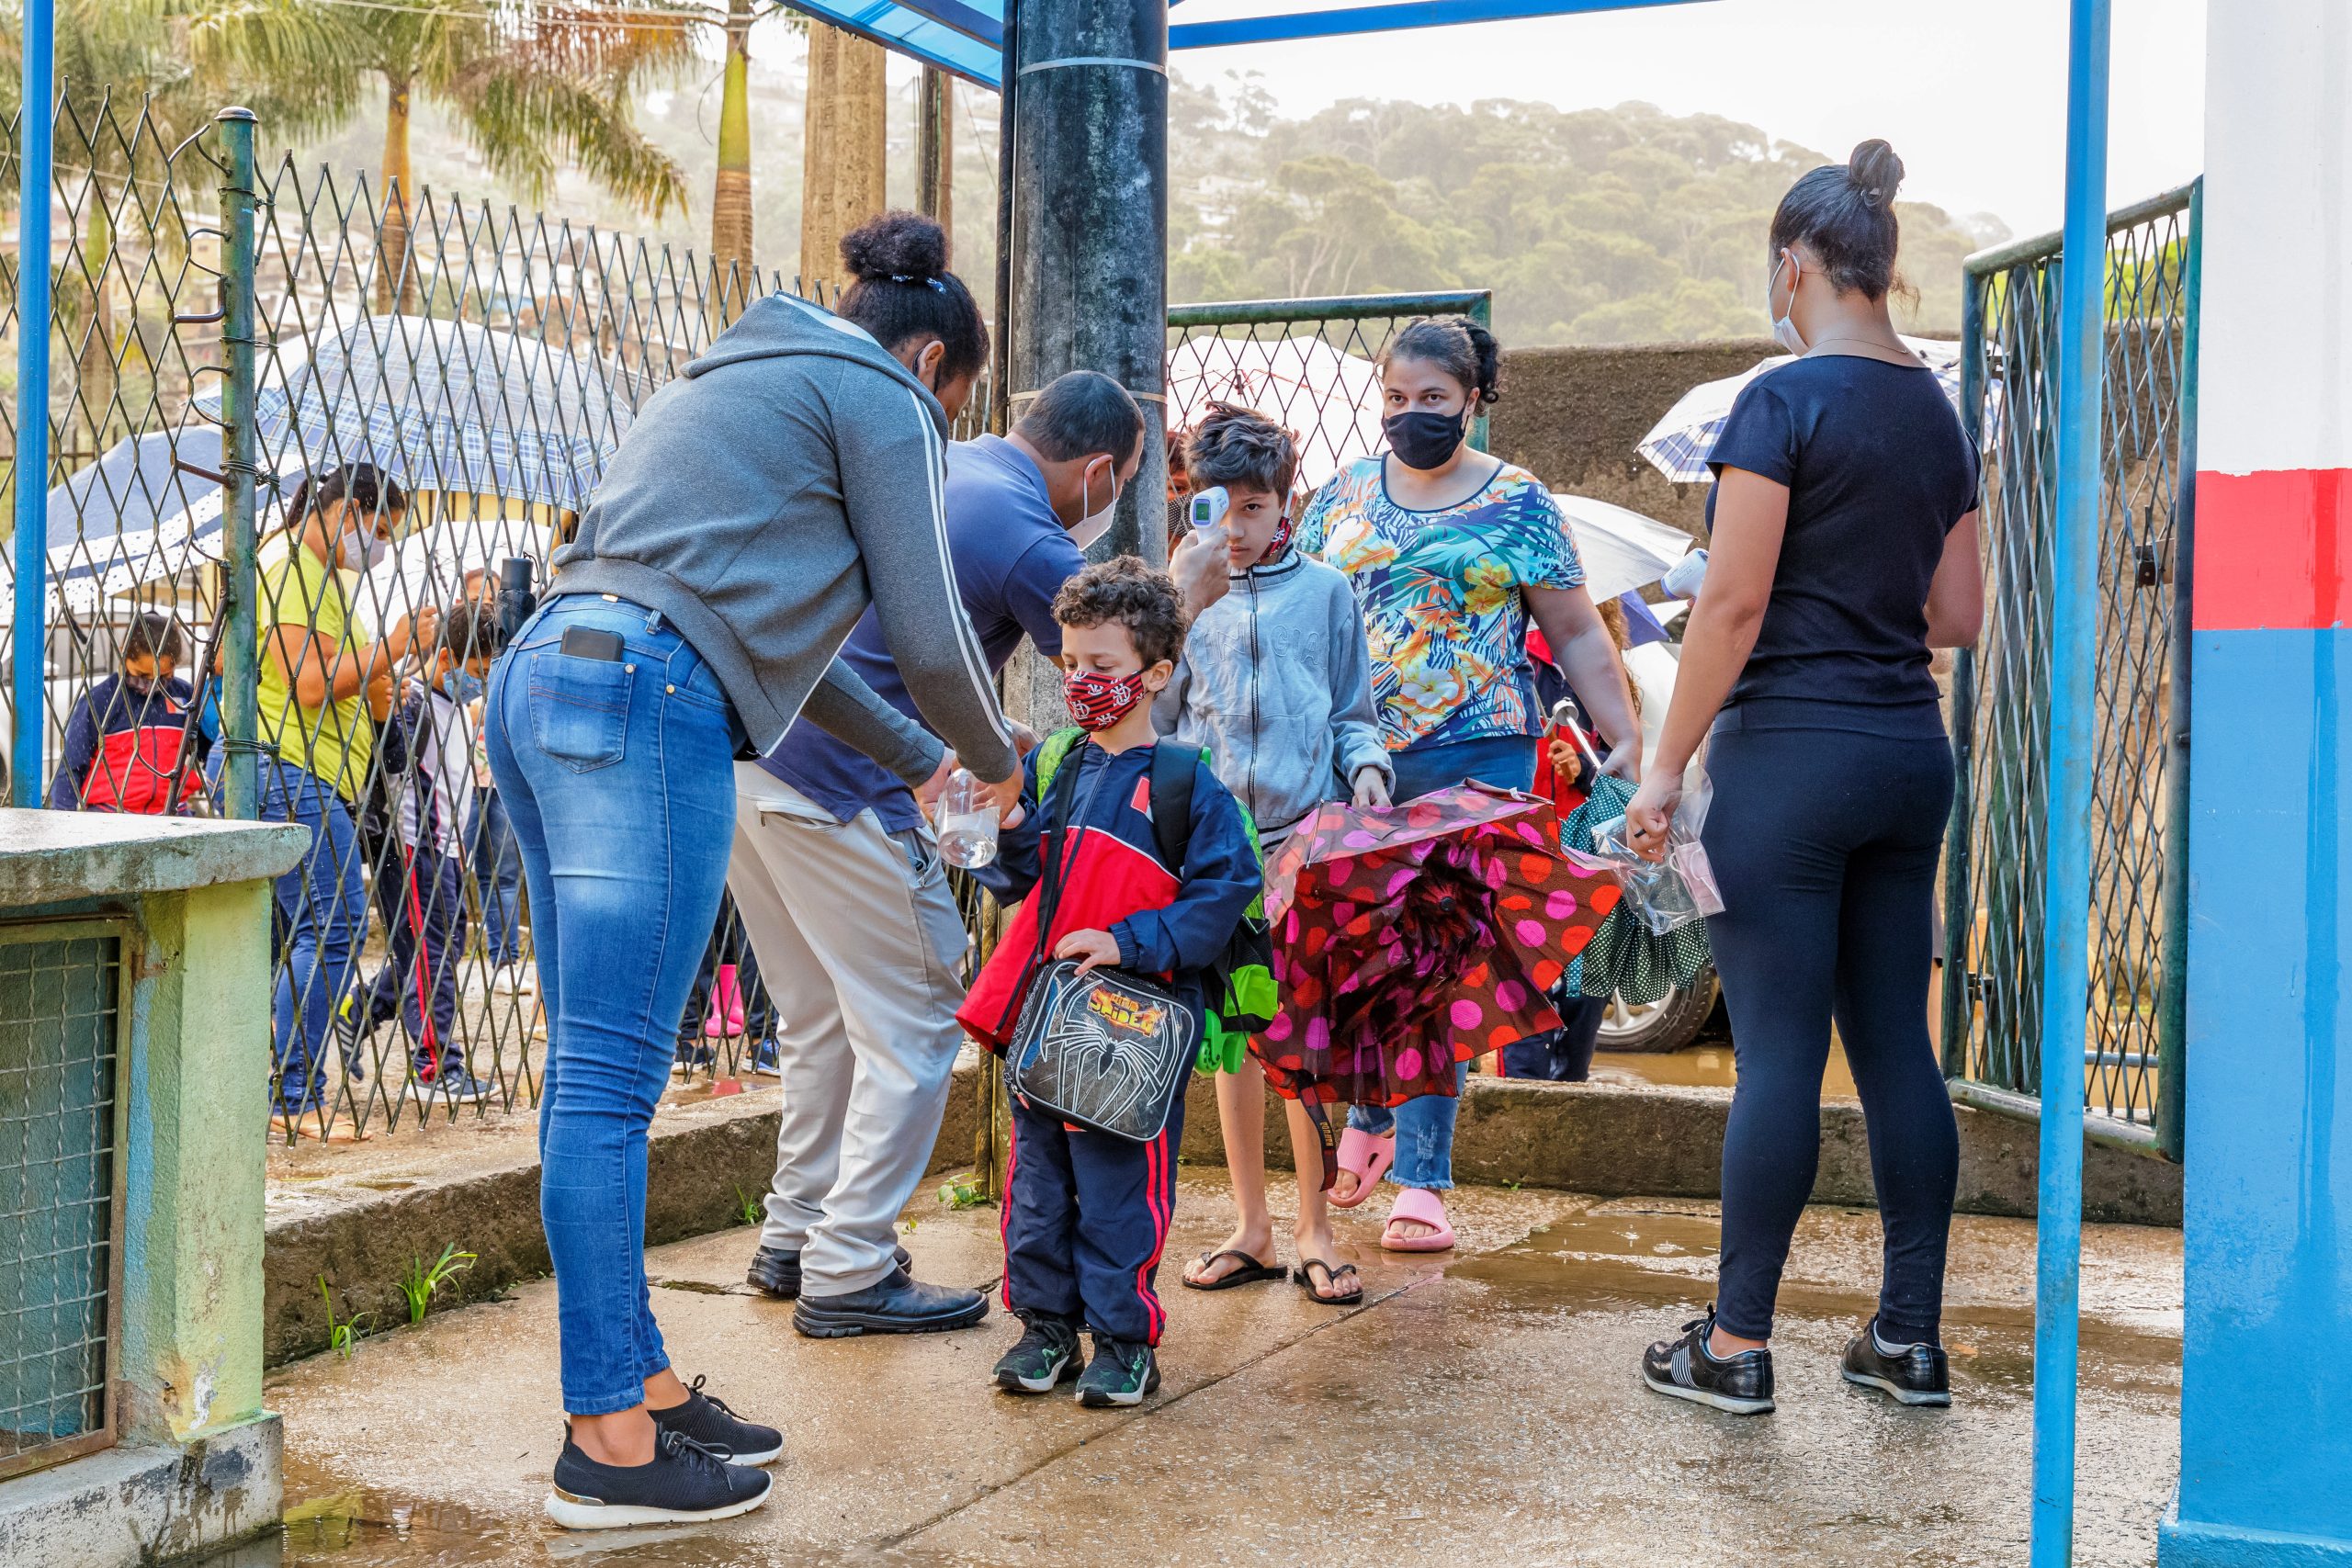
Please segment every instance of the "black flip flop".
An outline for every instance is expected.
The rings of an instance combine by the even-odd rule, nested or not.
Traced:
[[[1205,1265],[1228,1258],[1239,1259],[1246,1265],[1213,1280],[1197,1283],[1189,1278],[1181,1278],[1181,1282],[1187,1288],[1205,1292],[1213,1292],[1268,1280],[1278,1280],[1288,1277],[1289,1269],[1278,1264],[1267,1264],[1237,1248],[1203,1254],[1198,1261]]]
[[[1355,1304],[1363,1300],[1361,1276],[1354,1264],[1340,1264],[1335,1269],[1327,1259],[1310,1258],[1302,1260],[1294,1272],[1294,1277],[1302,1292],[1319,1304],[1332,1306]],[[1312,1270],[1321,1269],[1325,1277],[1323,1283],[1326,1288],[1336,1286],[1341,1275],[1353,1276],[1357,1280],[1357,1289],[1353,1293],[1341,1296],[1327,1296],[1318,1290]]]

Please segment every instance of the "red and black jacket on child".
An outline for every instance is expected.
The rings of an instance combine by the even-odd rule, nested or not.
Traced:
[[[1554,723],[1546,718],[1532,792],[1553,801],[1557,816],[1564,820],[1589,798],[1583,784],[1585,763],[1572,727]],[[1530,626],[1526,647],[1534,670],[1538,696],[1548,710],[1570,692],[1555,661],[1548,642],[1540,629]],[[1567,741],[1575,754],[1566,768],[1555,766],[1550,754],[1554,742]]]
[[[1163,980],[1198,1015],[1203,1000],[1200,972],[1222,957],[1237,926],[1262,889],[1262,872],[1240,808],[1204,760],[1195,762],[1184,865],[1170,867],[1159,853],[1150,814],[1152,745],[1114,753],[1084,739],[1070,747],[1053,774],[1052,800],[1041,809],[1036,780],[1041,746],[1025,759],[1022,823],[1001,834],[998,859],[972,874],[1002,902],[1023,901],[956,1016],[967,1033],[1001,1053],[1018,1021],[1039,949],[1035,889],[1042,871],[1041,833],[1056,832],[1055,857],[1063,877],[1044,951],[1072,931],[1105,930],[1117,941],[1121,968]]]
[[[204,788],[203,765],[209,744],[187,716],[194,695],[186,682],[175,679],[134,686],[127,677],[116,675],[100,682],[74,705],[66,726],[62,762],[51,784],[47,802],[51,809],[94,810],[161,815],[179,811]]]

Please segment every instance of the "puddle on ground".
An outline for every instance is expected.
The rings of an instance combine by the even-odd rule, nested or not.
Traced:
[[[352,1186],[381,1191],[395,1191],[411,1190],[420,1185],[416,1179],[401,1178],[383,1178],[379,1179],[356,1179],[350,1182]]]
[[[1623,1088],[1638,1088],[1654,1086],[1729,1088],[1736,1081],[1734,1055],[1728,1036],[1706,1036],[1683,1050],[1668,1053],[1596,1053],[1590,1080]],[[1833,1043],[1823,1082],[1823,1095],[1834,1099],[1854,1099],[1858,1093],[1840,1045]]]

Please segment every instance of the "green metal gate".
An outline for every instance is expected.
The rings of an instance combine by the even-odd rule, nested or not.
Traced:
[[[2093,1136],[2178,1156],[2184,977],[2189,617],[2199,191],[2192,185],[2111,214],[2105,257],[2106,382],[2093,840],[2086,1111]],[[2060,235],[2052,234],[1976,255],[1966,264],[1964,405],[1983,456],[1982,529],[1989,615],[1976,648],[1958,654],[1951,705],[1960,783],[1946,857],[1942,1057],[1958,1098],[2008,1111],[2038,1112],[2052,532],[2054,518]]]

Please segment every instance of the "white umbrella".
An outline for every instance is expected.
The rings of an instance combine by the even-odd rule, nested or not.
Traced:
[[[1336,351],[1317,336],[1293,336],[1272,342],[1204,335],[1186,338],[1169,357],[1167,367],[1168,421],[1171,429],[1188,428],[1205,415],[1212,401],[1253,408],[1291,430],[1300,444],[1299,480],[1310,489],[1321,487],[1348,462],[1383,451],[1381,386],[1377,367],[1370,361]]]
[[[1655,582],[1695,545],[1685,532],[1612,503],[1576,495],[1555,493],[1553,499],[1566,517],[1587,580],[1587,591],[1596,602],[1612,598]]]
[[[463,598],[465,576],[480,570],[494,578],[504,558],[522,556],[538,563],[547,559],[555,547],[552,525],[495,515],[484,518],[452,518],[409,534],[398,540],[385,559],[361,578],[352,598],[354,615],[369,639],[379,638],[404,615],[427,604],[445,608]]]
[[[1638,444],[1636,450],[1671,480],[1681,482],[1709,482],[1713,476],[1706,461],[1739,392],[1759,375],[1793,361],[1784,354],[1768,359],[1740,375],[1703,383],[1687,391]],[[1905,336],[1902,341],[1926,362],[1957,409],[1961,400],[1961,343]]]

